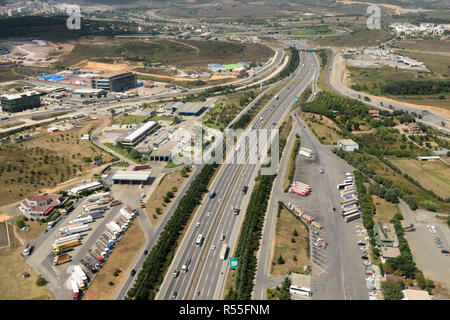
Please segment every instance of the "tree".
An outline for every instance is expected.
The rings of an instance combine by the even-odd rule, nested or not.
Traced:
[[[291,280],[286,276],[279,291],[279,292],[278,296],[280,300],[290,300],[290,292]]]
[[[129,153],[130,157],[134,159],[135,159],[139,158],[139,154],[137,150],[136,149],[132,149]]]
[[[402,287],[401,282],[397,282],[390,279],[388,279],[388,280],[381,283],[382,290],[385,300],[400,300],[404,297],[402,291]]]
[[[47,284],[47,283],[46,279],[40,276],[39,276],[37,280],[36,281],[36,285],[39,286],[43,286]]]
[[[294,229],[293,234],[293,236],[298,236],[298,233],[296,229]]]
[[[279,259],[278,257],[277,263],[280,264],[280,265],[285,263],[284,259],[282,257],[280,253]]]

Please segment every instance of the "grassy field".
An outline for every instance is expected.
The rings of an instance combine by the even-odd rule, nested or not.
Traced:
[[[425,39],[419,39],[415,40],[411,39],[405,39],[396,42],[394,47],[400,49],[413,50],[422,51],[445,52],[450,52],[450,40]]]
[[[118,286],[125,278],[129,277],[129,268],[138,251],[145,242],[145,236],[140,223],[139,220],[135,220],[130,228],[125,233],[103,266],[103,268],[98,272],[82,298],[84,300],[109,300],[113,299],[113,295]],[[122,270],[117,277],[113,274],[116,269]],[[113,285],[108,285],[111,281]]]
[[[375,195],[372,195],[372,199],[374,204],[376,208],[376,213],[373,217],[374,222],[376,223],[379,221],[386,223],[390,222],[390,221],[398,211],[398,209],[395,204],[394,204],[383,199]]]
[[[0,128],[5,129],[17,126],[24,124],[26,123],[23,121],[11,120],[13,121],[2,122],[0,126]]]
[[[13,68],[6,66],[0,66],[0,82],[16,80],[21,79],[25,78],[24,77],[23,75],[19,74],[15,71],[15,68]]]
[[[44,129],[35,132],[31,139],[18,143],[10,143],[0,147],[0,191],[4,196],[0,197],[0,205],[11,203],[45,190],[55,187],[60,183],[75,177],[80,176],[93,169],[92,162],[86,162],[84,158],[90,158],[91,161],[98,157],[104,162],[109,162],[113,157],[93,147],[89,141],[80,140],[81,135],[88,132],[90,127],[99,122],[88,122],[82,127],[54,133],[49,133]]]
[[[398,51],[399,55],[407,56],[422,62],[434,73],[441,76],[446,78],[450,76],[450,55],[444,55],[424,53],[416,52],[402,51]]]
[[[303,267],[310,264],[306,248],[307,246],[307,241],[304,237],[308,237],[309,232],[306,226],[301,222],[290,212],[285,207],[280,211],[280,216],[277,220],[276,227],[274,251],[272,258],[271,276],[284,276],[290,272],[303,272]],[[285,263],[283,264],[278,264],[278,260],[281,255]],[[296,230],[298,235],[294,236],[294,230]],[[294,239],[294,244],[292,241]],[[296,262],[294,259],[295,256]]]
[[[310,41],[320,46],[325,47],[331,46],[340,47],[350,47],[373,46],[377,46],[382,42],[390,38],[391,36],[389,32],[382,29],[380,30],[370,30],[365,28],[363,29],[356,30],[352,32],[352,33],[340,36],[326,36],[316,39]]]
[[[126,147],[120,148],[119,146],[112,143],[103,143],[103,145],[112,150],[124,156],[130,160],[137,163],[141,163],[143,164],[148,162],[148,158],[146,159],[143,158],[133,159],[130,155],[127,148]]]
[[[391,162],[403,172],[414,178],[417,181],[425,188],[433,191],[437,194],[444,198],[450,198],[450,167],[441,161],[422,161],[410,159],[405,160],[401,159],[391,159]]]
[[[31,120],[38,121],[48,119],[65,115],[72,112],[73,111],[66,111],[62,112],[55,113],[49,114],[47,114],[36,116],[31,117]]]
[[[333,121],[324,116],[317,115],[300,111],[298,114],[299,117],[304,120],[309,127],[322,144],[336,144],[337,141],[342,138],[335,130],[340,130]]]
[[[327,83],[327,75],[329,70],[330,62],[332,55],[332,51],[328,49],[326,51],[325,49],[326,62],[324,66],[322,68],[317,82],[317,86],[323,90],[327,91],[331,91]],[[319,55],[319,60],[322,65],[322,59]]]
[[[139,124],[145,121],[148,117],[144,116],[132,115],[121,115],[119,116],[114,118],[114,121],[111,123],[114,124],[128,125],[131,124]]]
[[[85,59],[100,57],[111,58],[123,58],[123,60],[144,62],[144,64],[154,62],[163,62],[168,64],[182,67],[192,65],[201,65],[205,66],[210,63],[220,63],[225,64],[232,63],[236,63],[240,61],[258,62],[263,62],[269,59],[273,54],[272,50],[264,45],[251,43],[235,43],[215,41],[175,40],[129,41],[122,41],[110,39],[95,38],[76,43],[74,48],[71,53],[63,58],[60,62],[61,65],[68,66],[78,63]]]
[[[181,170],[179,170],[168,174],[164,176],[157,187],[152,194],[147,202],[145,211],[147,216],[149,220],[152,225],[157,225],[167,210],[165,206],[164,198],[168,192],[173,192],[175,197],[183,186],[188,177],[182,177],[180,173]],[[161,210],[160,214],[156,214],[156,209],[158,206]],[[172,188],[176,188],[176,192],[175,189]],[[186,173],[190,174],[189,172]]]
[[[0,249],[0,300],[53,300],[53,296],[47,286],[40,287],[35,284],[38,277],[34,270],[30,270],[29,266],[21,255],[26,243],[33,241],[41,234],[46,227],[46,224],[41,224],[38,222],[32,222],[28,221],[27,223],[30,227],[27,232],[20,231],[13,224],[8,223],[11,246],[9,247]],[[16,228],[16,231],[24,244],[22,245],[18,238],[14,234],[13,228]],[[24,279],[22,276],[23,271],[29,273],[31,277]]]
[[[295,163],[297,154],[300,147],[300,141],[302,141],[298,138],[296,138],[292,150],[290,150],[290,154],[288,164],[287,166],[288,168],[285,175],[283,183],[283,190],[287,191],[291,183],[291,178],[293,177],[295,170]]]

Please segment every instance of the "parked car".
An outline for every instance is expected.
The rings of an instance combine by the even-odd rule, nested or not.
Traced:
[[[365,255],[364,255],[360,257],[363,258],[361,259],[368,260],[368,257]]]
[[[443,249],[442,251],[441,249],[441,253],[448,254],[450,253],[448,250]]]

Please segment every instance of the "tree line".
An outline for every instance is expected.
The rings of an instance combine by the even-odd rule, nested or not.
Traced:
[[[171,218],[167,222],[159,237],[157,242],[149,253],[138,275],[134,285],[127,293],[126,299],[143,300],[149,300],[154,299],[157,292],[167,270],[174,256],[180,233],[188,221],[194,209],[200,202],[207,190],[207,186],[217,167],[217,164],[205,164],[201,170],[192,182],[189,188],[181,199]]]

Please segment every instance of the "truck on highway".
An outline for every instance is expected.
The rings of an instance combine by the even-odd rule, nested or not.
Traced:
[[[73,226],[67,227],[62,229],[61,233],[68,235],[74,234],[77,233],[84,232],[90,230],[90,229],[89,225],[81,225],[77,226]]]
[[[80,297],[79,292],[79,288],[77,283],[76,280],[73,279],[69,282],[71,282],[71,286],[73,294],[72,298],[74,299],[72,300],[78,300]]]
[[[90,215],[82,218],[78,218],[68,222],[70,223],[68,224],[83,224],[90,223],[94,221],[93,217]]]
[[[62,251],[76,246],[80,244],[80,242],[78,239],[74,239],[74,240],[60,244],[53,245],[52,248],[54,253],[57,254],[61,253]]]
[[[55,266],[71,261],[71,257],[67,254],[61,254],[56,256],[53,261],[53,265]]]
[[[225,245],[224,243],[220,252],[219,258],[222,260],[225,260],[227,256],[228,250],[229,249],[227,244],[225,242]]]

